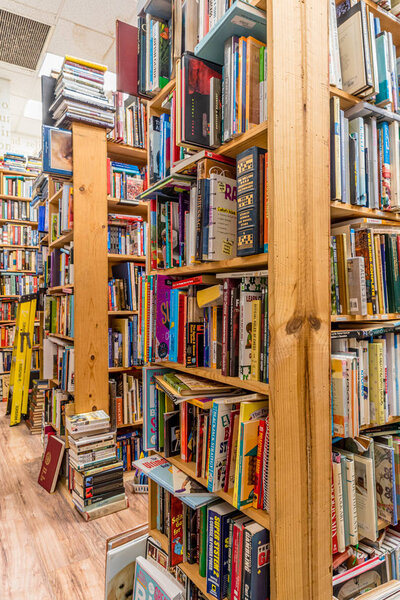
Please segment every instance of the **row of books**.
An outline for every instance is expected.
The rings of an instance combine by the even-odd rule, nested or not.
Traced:
[[[118,162],[107,159],[107,194],[114,198],[134,201],[137,195],[143,191],[144,176],[144,172],[140,170],[137,166],[125,163]]]
[[[138,357],[145,362],[168,360],[192,367],[204,366],[221,369],[224,375],[237,376],[244,380],[268,381],[268,311],[266,278],[242,273],[243,277],[235,278],[235,274],[220,274],[217,278],[213,276],[201,276],[185,280],[163,276],[141,276],[140,287]],[[213,282],[212,287],[203,287]]]
[[[124,471],[130,471],[135,470],[133,463],[136,460],[143,457],[146,453],[143,452],[143,439],[140,431],[136,430],[136,431],[117,435],[116,442],[117,459],[122,462]],[[142,478],[142,485],[147,485],[147,478],[146,477]]]
[[[254,401],[252,395],[240,394],[239,390],[164,369],[163,373],[155,377],[156,389],[154,429],[155,433],[155,451],[164,452],[164,457],[179,456],[184,462],[193,463],[196,476],[207,480],[208,491],[213,492],[223,490],[233,494],[232,504],[239,509],[250,506],[267,509],[269,502],[268,482],[269,436],[268,406],[266,400]],[[145,419],[149,417],[145,411]]]
[[[395,48],[391,32],[382,31],[380,19],[368,10],[365,1],[361,0],[351,6],[349,2],[343,2],[337,6],[331,0],[330,23],[330,83],[349,93],[365,99],[373,98],[376,105],[383,107],[391,107],[395,113],[399,110],[398,69]]]
[[[0,218],[6,220],[24,220],[33,222],[38,220],[38,213],[37,209],[31,206],[29,202],[23,201],[4,199],[2,199],[0,209]]]
[[[332,224],[331,251],[331,301],[333,314],[341,314],[368,315],[394,313],[400,313],[400,290],[399,261],[400,237],[399,230],[390,222],[377,219],[356,219]]]
[[[124,96],[122,92],[113,92],[115,112],[115,120],[114,129],[108,135],[109,139],[124,143],[134,147],[142,148],[146,148],[147,142],[147,111],[146,102],[135,96],[129,96],[124,101]]]
[[[0,353],[0,373],[9,373],[11,369],[12,359],[12,350],[2,350]],[[32,351],[31,370],[39,370],[39,362],[40,358],[39,354],[39,350],[34,348]],[[3,400],[7,400],[7,398],[3,398]]]
[[[6,195],[24,198],[31,198],[32,192],[32,178],[26,178],[22,176],[16,176],[4,175],[3,180],[3,193]]]
[[[119,367],[128,368],[140,364],[138,357],[137,339],[138,331],[138,314],[133,316],[124,318],[112,318],[108,332],[108,363],[110,368],[115,367]]]
[[[55,98],[50,108],[56,127],[70,128],[73,121],[82,122],[111,129],[114,125],[114,108],[109,102],[104,91],[104,74],[108,67],[69,56],[65,56],[61,71],[56,83],[54,94]]]
[[[13,325],[2,325],[0,328],[0,348],[6,348],[12,346],[14,341],[15,330],[15,326]]]
[[[17,299],[9,299],[11,300],[4,299],[0,299],[0,320],[3,321],[8,320],[12,320],[16,319],[17,310],[18,304]]]
[[[36,273],[37,265],[37,250],[28,250],[0,249],[0,269],[6,271],[28,271]]]
[[[36,178],[32,182],[32,186],[31,205],[37,207],[40,202],[44,202],[49,196],[49,179],[47,174],[41,171]],[[61,184],[58,182],[54,182],[55,187],[57,192]]]
[[[45,399],[45,393],[48,388],[48,380],[33,380],[32,384],[32,388],[29,393],[28,400],[28,410],[25,422],[31,434],[36,435],[41,434],[42,430],[44,413]]]
[[[134,311],[138,310],[139,286],[139,280],[145,271],[145,267],[131,262],[122,262],[111,266],[112,278],[108,283],[108,311],[114,311],[127,310]]]
[[[3,295],[19,295],[17,296],[36,293],[38,289],[38,278],[32,275],[4,274],[0,278],[0,294]]]
[[[171,115],[168,113],[163,113],[159,116],[155,115],[151,115],[149,119],[149,145],[150,149],[149,166],[149,186],[162,179],[166,178],[170,175],[171,163],[173,152],[173,138],[171,135]]]
[[[40,171],[41,165],[41,161],[39,158],[31,156],[26,157],[20,154],[10,152],[6,152],[0,159],[1,168],[6,170],[13,171],[23,172],[28,171],[34,173]]]
[[[45,392],[44,419],[44,423],[52,426],[61,436],[65,436],[65,417],[66,405],[73,403],[74,399],[73,397],[61,389],[53,387],[54,388],[48,388]]]
[[[120,215],[109,215],[108,234],[107,244],[108,252],[112,254],[119,254],[137,256],[145,256],[147,245],[147,224],[143,221],[142,217],[123,217]]]
[[[400,341],[397,328],[399,323],[374,325],[359,328],[338,330],[332,333],[332,392],[333,436],[345,438],[358,436],[361,426],[374,425],[384,425],[389,419],[400,415],[399,368],[400,360],[399,349]]]
[[[125,425],[134,424],[143,418],[142,382],[139,378],[127,373],[122,373],[109,380],[109,392],[110,414],[111,424],[114,429]]]
[[[68,295],[52,296],[45,295],[45,330],[50,334],[57,334],[70,337],[74,337],[74,294],[66,294]]]
[[[116,434],[110,430],[110,418],[104,411],[95,411],[90,413],[67,416],[66,421],[66,427],[69,434],[69,447],[68,458],[69,474],[68,483],[74,505],[84,518],[88,519],[93,510],[105,507],[123,500],[126,508],[127,504],[123,479],[123,464],[117,460],[116,451]]]
[[[49,287],[53,287],[74,284],[74,242],[71,241],[70,243],[65,245],[61,248],[54,248],[52,252],[48,254],[42,248],[45,280]]]
[[[0,243],[7,245],[21,245],[38,246],[38,231],[30,226],[20,225],[15,225],[8,223],[4,224],[0,227]]]
[[[146,13],[145,17],[139,18],[140,42],[139,58],[140,66],[139,70],[140,76],[140,86],[141,90],[150,95],[154,95],[168,83],[172,66],[171,59],[170,37],[171,31],[168,21],[160,19],[151,15],[150,13]]]
[[[73,189],[72,184],[64,183],[62,194],[58,202],[58,211],[51,214],[51,242],[53,242],[62,235],[72,230],[73,226]]]
[[[374,115],[374,107],[365,103],[360,103],[346,111],[340,110],[340,100],[336,96],[331,99],[331,199],[360,206],[385,210],[391,209],[396,211],[400,209],[400,163],[399,120],[382,120],[382,115]]]

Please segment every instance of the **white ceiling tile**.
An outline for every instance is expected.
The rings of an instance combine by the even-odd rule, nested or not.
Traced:
[[[113,38],[88,29],[77,24],[60,18],[56,26],[52,37],[48,46],[47,51],[64,56],[68,54],[101,63],[104,63],[104,58],[109,49]]]
[[[0,0],[0,8],[7,11],[35,20],[52,25],[55,23],[59,6],[62,0],[44,0],[28,2],[20,2],[16,0]],[[54,9],[52,6],[54,3]]]
[[[136,24],[136,7],[137,3],[136,0],[117,0],[119,1],[95,0],[67,0],[61,10],[60,17],[113,37],[115,36],[115,21],[118,19],[132,24]]]

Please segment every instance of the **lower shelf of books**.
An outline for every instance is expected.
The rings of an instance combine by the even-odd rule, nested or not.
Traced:
[[[246,389],[252,391],[262,394],[269,395],[269,385],[260,381],[250,380],[243,380],[237,377],[225,376],[221,374],[221,370],[207,367],[186,367],[182,364],[168,361],[164,361],[156,364],[156,365],[173,369],[193,375],[220,382],[240,388]]]
[[[195,464],[192,462],[185,462],[179,456],[165,458],[169,461],[169,462],[194,479],[207,488],[207,479],[200,477],[196,477],[195,472]],[[251,507],[240,509],[243,513],[267,529],[270,530],[270,516],[266,511]],[[233,496],[232,492],[225,492],[221,490],[213,493],[228,503],[233,505]],[[163,457],[163,453],[158,453]]]
[[[215,600],[214,597],[207,593],[207,581],[205,577],[201,577],[199,573],[199,564],[190,564],[186,562],[183,562],[178,565],[185,573],[192,582],[197,586],[204,596],[210,600]],[[163,534],[156,529],[151,529],[148,534],[158,542],[159,542],[162,548],[166,552],[168,552],[168,541],[167,536]]]

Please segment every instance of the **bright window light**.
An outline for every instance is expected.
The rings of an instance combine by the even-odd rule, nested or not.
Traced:
[[[46,75],[50,76],[52,71],[60,71],[64,60],[64,57],[55,54],[49,53],[46,53],[41,67],[38,76]]]
[[[42,102],[30,99],[26,102],[24,110],[24,116],[31,119],[37,120],[41,120],[42,118]]]

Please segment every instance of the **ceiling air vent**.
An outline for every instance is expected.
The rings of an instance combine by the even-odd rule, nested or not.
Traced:
[[[40,22],[0,9],[0,61],[26,68],[31,70],[35,70],[48,34],[50,26]]]

